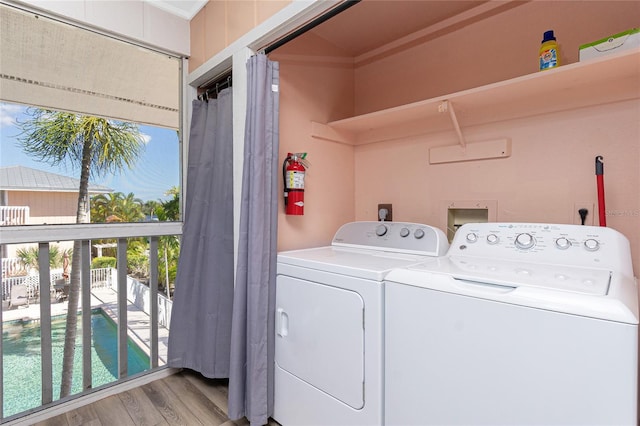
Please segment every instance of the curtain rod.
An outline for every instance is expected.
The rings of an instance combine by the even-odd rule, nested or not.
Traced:
[[[215,99],[221,90],[232,87],[232,76],[230,72],[229,72],[219,78],[215,83],[211,83],[206,86],[209,86],[203,89],[205,90],[196,97],[202,101],[207,101],[210,99]]]
[[[279,40],[268,46],[261,51],[265,54],[269,54],[269,53],[310,30],[360,2],[362,0],[348,0],[331,10],[315,19]]]

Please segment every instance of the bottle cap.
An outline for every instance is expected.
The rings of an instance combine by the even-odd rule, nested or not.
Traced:
[[[555,35],[554,37],[554,32],[553,30],[549,30],[544,32],[542,43],[552,40],[556,40]]]

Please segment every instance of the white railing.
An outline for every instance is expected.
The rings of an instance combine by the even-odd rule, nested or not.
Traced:
[[[133,303],[137,307],[144,312],[149,315],[151,311],[151,292],[148,286],[128,276],[127,279],[127,299]],[[172,301],[164,295],[159,293],[157,298],[158,314],[158,321],[159,325],[169,329],[172,305]]]
[[[18,225],[22,225],[29,224],[30,214],[29,206],[0,206],[0,226]]]
[[[99,225],[89,224],[67,225],[33,225],[22,227],[1,227],[0,232],[0,245],[39,243],[40,265],[47,265],[50,243],[73,240],[78,241],[81,260],[81,295],[78,308],[83,312],[92,312],[92,300],[88,295],[98,289],[103,288],[113,290],[117,296],[106,303],[117,326],[116,360],[118,379],[109,386],[128,380],[128,349],[126,343],[129,337],[129,329],[137,328],[139,337],[145,332],[151,337],[147,340],[150,368],[138,375],[142,376],[166,367],[166,358],[160,359],[160,349],[165,350],[168,335],[164,332],[170,320],[171,302],[158,291],[158,251],[159,239],[164,236],[181,236],[183,224],[176,222],[161,223],[140,223]],[[91,241],[110,239],[117,240],[117,265],[127,265],[127,251],[130,239],[141,237],[148,241],[149,264],[149,285],[142,284],[127,276],[126,267],[90,269],[91,257]],[[57,402],[53,393],[54,383],[51,368],[53,364],[51,328],[51,314],[55,299],[46,297],[39,297],[39,321],[43,331],[40,336],[41,354],[41,407],[53,409]],[[10,300],[10,287],[18,283],[26,284],[34,291],[28,296],[36,297],[35,290],[42,288],[54,288],[56,280],[62,279],[62,270],[40,271],[39,275],[2,278],[2,287],[5,299]],[[83,388],[90,392],[94,388],[92,376],[86,369],[92,363],[91,346],[91,315],[83,315],[78,319],[82,329],[81,362],[84,367],[80,380]],[[137,310],[148,314],[148,320],[128,319]],[[0,414],[0,424],[8,419],[19,418],[21,414],[6,416],[4,409]],[[3,400],[7,392],[0,392],[0,407],[4,407]],[[4,371],[4,358],[0,358],[0,372]],[[70,398],[84,397],[84,391]],[[111,292],[102,290],[100,297]],[[145,379],[136,377],[131,382]],[[0,380],[0,390],[4,384]],[[162,327],[162,338],[159,332]]]
[[[38,296],[39,280],[39,275],[32,275],[13,276],[7,277],[2,279],[2,301],[9,300],[10,296],[11,288],[16,285],[26,285],[28,290],[28,296],[31,301],[35,303]],[[115,290],[115,285],[117,277],[117,270],[113,268],[100,268],[96,269],[91,269],[90,289],[107,288],[112,288]],[[50,286],[52,295],[55,291],[55,285],[57,281],[62,279],[62,269],[58,270],[52,270],[50,273]]]
[[[116,285],[117,275],[117,269],[108,267],[110,268],[103,268],[91,269],[91,276],[90,280],[92,289],[103,288],[111,288],[115,289]]]
[[[17,285],[26,285],[28,290],[28,298],[31,300],[35,299],[37,295],[37,290],[39,286],[39,277],[36,275],[26,275],[22,276],[17,276],[2,278],[2,300],[5,301],[10,300],[11,288]]]
[[[10,300],[11,288],[16,285],[26,285],[28,292],[28,297],[32,302],[36,302],[39,296],[38,292],[39,286],[39,276],[30,274],[31,275],[15,276],[2,279],[3,295],[3,301]],[[50,283],[51,293],[54,294],[54,287],[56,280],[62,279],[62,271],[57,272],[51,272],[50,277]]]
[[[25,272],[25,268],[22,262],[19,258],[2,258],[1,261],[2,277],[8,277],[15,276]]]

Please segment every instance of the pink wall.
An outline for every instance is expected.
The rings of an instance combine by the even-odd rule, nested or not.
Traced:
[[[190,46],[191,55],[189,59],[189,71],[192,71],[246,33],[289,4],[291,0],[246,0],[242,1],[234,0],[210,0],[190,22]]]
[[[444,35],[405,50],[380,59],[372,63],[356,67],[355,72],[356,89],[355,102],[355,113],[360,114],[443,95],[539,71],[538,54],[544,30],[553,29],[560,47],[562,64],[578,62],[579,46],[640,25],[640,1],[535,1],[526,3],[502,13],[450,32],[444,31]],[[380,87],[386,88],[384,96],[380,95]]]
[[[323,58],[334,48],[323,44],[321,40],[314,39],[302,46],[295,42],[288,44],[287,48],[270,55],[270,59],[280,61],[280,162],[284,160],[288,152],[307,152],[311,166],[307,171],[305,185],[305,216],[285,216],[282,195],[279,200],[278,250],[287,250],[328,244],[339,226],[354,219],[355,194],[354,151],[352,146],[314,140],[310,136],[311,121],[325,122],[353,113],[353,67],[336,57],[328,62],[315,56],[301,54],[311,51]]]
[[[393,203],[394,220],[424,222],[445,228],[448,203],[453,200],[491,200],[496,202],[495,220],[504,221],[576,223],[575,203],[586,202],[597,206],[594,161],[596,155],[604,155],[608,225],[622,232],[631,240],[636,274],[640,273],[640,174],[640,121],[640,100],[630,101],[472,127],[461,124],[468,142],[508,137],[512,140],[512,156],[504,159],[429,165],[429,147],[457,144],[456,135],[453,131],[356,146],[343,145],[310,138],[310,121],[325,122],[466,89],[537,71],[537,53],[544,30],[555,29],[566,63],[577,62],[579,45],[636,26],[640,10],[640,2],[561,2],[533,1],[376,61],[350,67],[338,50],[332,51],[309,35],[301,38],[272,54],[272,59],[281,61],[281,160],[289,150],[308,151],[312,167],[308,175],[306,215],[302,217],[287,217],[280,211],[278,250],[328,244],[339,225],[352,220],[375,220],[377,203]],[[594,208],[589,217],[597,223],[597,213]]]
[[[497,200],[497,221],[518,221],[574,223],[576,219],[575,203],[590,202],[597,207],[594,162],[595,155],[603,155],[605,159],[606,206],[610,213],[606,224],[624,233],[631,241],[636,275],[640,272],[640,179],[639,173],[640,105],[635,101],[471,128],[462,128],[468,142],[511,137],[513,154],[507,159],[428,165],[428,147],[456,144],[454,132],[356,147],[356,220],[368,220],[374,216],[378,202],[393,202],[395,219],[430,223],[445,229],[448,200]],[[537,72],[537,54],[543,31],[553,29],[560,44],[563,64],[578,62],[579,45],[637,26],[640,15],[640,2],[565,2],[533,1],[441,37],[355,69],[356,93],[355,112],[359,114],[458,91],[526,74]],[[380,86],[388,87],[390,81],[396,82],[385,96],[380,96]],[[411,182],[412,191],[402,190],[407,181]],[[597,211],[592,211],[591,218],[598,225]],[[379,170],[394,170],[384,174],[382,178]]]
[[[39,224],[46,223],[50,224],[75,223],[76,217],[77,201],[78,193],[60,192],[30,191],[8,191],[8,205],[17,206],[29,206],[30,210],[30,224]]]
[[[607,225],[625,234],[631,240],[635,272],[640,274],[640,174],[639,170],[640,148],[640,101],[632,101],[486,125],[465,129],[465,135],[469,141],[491,140],[508,136],[513,141],[511,158],[429,165],[429,147],[457,144],[453,131],[356,147],[356,220],[370,220],[375,217],[377,204],[381,202],[393,203],[394,220],[428,223],[446,229],[447,207],[451,200],[497,200],[497,221],[526,222],[573,223],[578,219],[574,203],[589,202],[597,207],[597,199],[594,160],[596,155],[603,155],[605,163],[605,185],[606,207],[611,213],[607,218]],[[598,224],[597,211],[591,210],[589,219]]]

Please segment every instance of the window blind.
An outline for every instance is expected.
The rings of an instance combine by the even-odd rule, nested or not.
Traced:
[[[0,99],[6,101],[163,127],[177,129],[179,125],[179,111],[180,59],[46,17],[0,4]]]

